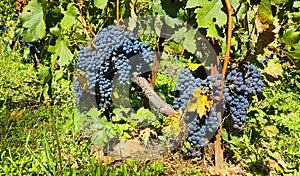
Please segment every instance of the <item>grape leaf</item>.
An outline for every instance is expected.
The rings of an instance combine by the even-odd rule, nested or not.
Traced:
[[[203,64],[202,64],[193,63],[188,66],[188,67],[191,71],[195,71],[196,70],[201,66],[203,66]]]
[[[99,8],[100,9],[104,9],[107,5],[108,0],[94,0],[94,3],[95,7]]]
[[[285,31],[282,37],[282,41],[286,44],[292,46],[297,43],[298,43],[298,42],[300,39],[300,32],[297,32],[295,28],[291,27]]]
[[[23,34],[24,40],[27,42],[36,41],[44,37],[46,32],[46,25],[44,19],[44,14],[43,9],[40,3],[37,2],[37,0],[33,0],[29,2],[29,3],[24,9],[20,16],[21,21],[22,19],[23,24],[22,26],[27,29],[23,32]]]
[[[172,36],[175,42],[180,43],[181,43],[187,31],[187,28],[186,27],[182,27],[180,28],[176,31],[174,33]]]
[[[195,52],[197,48],[196,46],[195,35],[197,31],[197,29],[193,30],[190,30],[185,33],[185,39],[184,37],[183,47],[188,51],[192,53],[194,53]]]
[[[151,136],[151,134],[156,137],[157,135],[157,133],[153,130],[149,128],[147,128],[145,129],[140,131],[140,135],[139,135],[143,141],[144,142],[144,146],[147,146],[149,140]]]
[[[188,0],[186,6],[186,8],[193,8],[201,5],[199,5],[199,0]]]
[[[209,28],[212,23],[213,23],[215,17],[216,21],[215,23],[220,26],[222,26],[226,24],[227,20],[227,15],[222,11],[222,7],[223,7],[222,1],[218,0],[209,0],[211,1],[205,0],[201,0],[203,1],[198,1],[198,5],[202,7],[203,8],[198,8],[195,10],[197,21],[198,26],[201,28]]]
[[[99,117],[101,114],[100,110],[99,112],[97,108],[92,108],[88,111],[87,115],[89,115],[91,117]]]
[[[267,23],[271,25],[273,22],[273,16],[271,8],[271,5],[269,0],[262,0],[258,8],[258,15],[263,23]]]
[[[196,97],[189,101],[189,102],[187,106],[187,109],[189,112],[193,112],[197,111],[197,112],[200,118],[201,117],[206,114],[206,112],[210,110],[210,108],[213,103],[211,99],[206,95],[202,95],[200,89],[196,89],[195,91],[194,89],[193,96]]]
[[[267,67],[263,70],[261,71],[264,73],[266,73],[274,77],[274,78],[278,78],[278,76],[282,74],[283,70],[280,63],[275,63],[275,61],[274,60],[270,60],[268,63],[268,67]]]
[[[152,3],[152,9],[157,15],[162,16],[167,16],[167,15],[163,8],[162,9],[161,0],[154,0]]]
[[[76,18],[79,14],[79,12],[77,8],[75,7],[73,3],[69,3],[67,7],[67,11],[64,15],[63,19],[61,20],[61,24],[62,28],[65,28],[66,29],[70,27],[74,24],[75,24],[76,20]]]
[[[58,65],[59,64],[61,66],[65,66],[73,57],[73,55],[68,47],[69,45],[69,41],[66,39],[62,40],[57,38],[56,43],[54,46],[49,46],[48,51],[54,54],[51,55],[52,68],[56,62],[56,61],[59,55]]]
[[[285,49],[286,52],[285,53],[288,57],[293,63],[295,65],[299,68],[300,68],[300,43],[293,45],[293,48]]]
[[[218,34],[218,32],[214,24],[215,23],[211,23],[209,28],[207,30],[207,35],[208,37],[212,37],[216,39],[219,39],[220,37]]]
[[[279,130],[275,127],[277,126],[270,125],[272,126],[268,126],[264,127],[264,131],[265,131],[268,137],[272,137],[276,136],[279,132]]]

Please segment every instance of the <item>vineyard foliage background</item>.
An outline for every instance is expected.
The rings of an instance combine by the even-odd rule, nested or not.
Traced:
[[[103,157],[88,140],[83,140],[80,128],[81,120],[74,113],[73,79],[79,47],[88,45],[100,27],[104,27],[117,22],[117,9],[116,2],[107,0],[51,1],[39,0],[23,1],[1,0],[0,5],[0,40],[0,124],[0,173],[5,175],[16,174],[31,174],[55,175],[61,173],[65,175],[77,174],[136,175],[182,174],[182,175],[206,173],[215,174],[201,164],[209,157],[207,166],[213,164],[211,153],[207,152],[201,159],[184,160],[179,152],[170,154],[162,160],[138,163],[132,160],[115,162],[110,157]],[[247,122],[244,131],[233,130],[229,118],[224,122],[222,137],[227,168],[236,168],[241,173],[252,175],[284,174],[298,175],[300,171],[300,155],[299,151],[300,139],[300,30],[300,2],[291,0],[232,0],[233,14],[233,32],[230,50],[230,65],[234,63],[252,63],[260,69],[266,86],[263,92],[254,96],[247,114]],[[227,21],[227,12],[225,1],[217,0],[120,0],[120,20],[149,15],[169,16],[187,23],[206,37],[215,49],[221,64],[226,51]],[[186,33],[181,43],[165,41],[160,68],[169,69],[168,74],[160,69],[154,90],[168,103],[172,105],[178,70],[193,65],[191,54],[195,50],[196,44],[190,41],[192,33]],[[140,39],[156,51],[159,38],[146,38]],[[57,130],[61,151],[58,153],[54,130]],[[151,117],[152,113],[141,109],[138,113]],[[170,167],[168,163],[177,164],[180,167]],[[22,46],[23,41],[31,45]],[[128,134],[124,133],[124,138],[129,138]],[[156,32],[149,29],[148,33]]]

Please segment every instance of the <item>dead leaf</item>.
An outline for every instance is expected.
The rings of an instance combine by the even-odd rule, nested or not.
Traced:
[[[208,172],[212,175],[216,175],[221,176],[230,175],[229,171],[225,168],[218,168],[214,166],[210,166],[208,169]]]
[[[120,160],[120,158],[112,157],[114,156],[105,155],[105,153],[103,152],[104,151],[99,149],[95,146],[91,146],[91,149],[93,153],[92,152],[92,156],[93,156],[100,162],[110,163],[110,164],[116,161]]]
[[[17,111],[13,111],[10,115],[10,118],[21,117],[22,117],[25,110],[25,107],[17,113],[15,112]]]
[[[16,114],[16,112],[14,111],[10,114],[10,118],[14,118]]]
[[[157,134],[154,130],[153,130],[149,128],[147,128],[145,129],[140,131],[140,135],[143,141],[145,146],[147,146],[147,144],[151,136],[151,134],[155,136],[156,138]]]
[[[288,168],[287,167],[286,163],[284,161],[284,157],[278,152],[273,153],[280,159],[277,161],[280,166],[284,169]]]
[[[269,28],[269,24],[266,23],[265,25],[261,20],[261,19],[257,14],[255,21],[256,28],[258,33],[259,34],[263,32],[268,28]]]
[[[20,112],[16,114],[16,117],[20,117],[23,116],[24,110],[25,112],[25,106]]]
[[[268,162],[268,166],[270,170],[275,170],[275,169],[278,165],[278,164],[275,160],[271,160]]]
[[[71,168],[76,168],[76,170],[79,166],[77,161],[74,161],[76,162],[72,164]]]

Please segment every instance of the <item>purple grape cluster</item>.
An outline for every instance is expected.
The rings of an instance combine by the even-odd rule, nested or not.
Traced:
[[[243,129],[246,121],[246,116],[247,110],[249,106],[249,98],[250,96],[262,91],[264,87],[264,84],[261,78],[261,75],[257,69],[253,64],[245,64],[241,65],[233,65],[228,68],[229,71],[226,76],[226,87],[224,90],[224,96],[230,107],[231,115],[233,122],[234,122],[233,127],[237,129]]]
[[[184,110],[186,110],[188,103],[193,98],[193,93],[196,89],[200,89],[204,95],[208,95],[213,98],[213,101],[218,101],[221,88],[221,74],[214,76],[208,76],[204,79],[194,77],[192,73],[189,69],[185,69],[181,71],[181,72],[177,81],[177,86],[175,89],[175,98],[173,103],[175,109],[181,108]],[[201,154],[201,149],[206,146],[206,142],[212,138],[215,134],[218,128],[219,128],[220,118],[215,107],[210,107],[210,111],[201,117],[199,117],[198,113],[186,111],[185,121],[188,125],[188,135],[187,140],[191,145],[190,151],[191,153],[191,157],[199,157]]]
[[[186,117],[189,118],[193,118],[192,122],[188,124],[188,136],[187,140],[191,145],[190,151],[191,153],[191,157],[199,157],[201,154],[201,149],[205,147],[207,142],[214,136],[219,127],[220,121],[221,120],[217,113],[216,108],[212,107],[211,107],[209,112],[208,112],[203,116],[201,118],[195,113],[189,113],[191,112],[186,113]]]
[[[92,45],[86,48],[80,48],[77,64],[77,68],[87,74],[87,82],[88,92],[94,92],[96,99],[98,109],[104,108],[110,111],[113,109],[112,102],[113,81],[116,76],[118,82],[121,86],[129,83],[133,72],[141,73],[145,67],[149,67],[149,63],[153,62],[153,52],[149,49],[147,44],[144,44],[137,39],[134,34],[126,31],[122,31],[120,27],[113,25],[111,25],[106,28],[100,28],[98,33],[94,40]],[[76,92],[85,91],[79,86],[74,86],[75,93],[77,101],[81,99],[77,96]]]
[[[197,113],[185,111],[186,113],[185,120],[188,125],[188,136],[187,140],[191,145],[190,151],[192,157],[197,157],[201,155],[201,151],[200,149],[206,146],[206,142],[214,136],[219,126],[221,118],[219,117],[217,112],[221,112],[220,108],[226,108],[220,100],[221,82],[221,74],[214,76],[208,76],[204,79],[196,78],[189,69],[183,69],[180,73],[177,83],[177,87],[175,88],[174,109],[182,108],[182,110],[186,110],[188,103],[193,97],[193,93],[195,89],[200,89],[204,94],[209,95],[213,98],[215,105],[218,101],[217,107],[211,107],[209,112],[202,117],[199,117]],[[257,69],[253,64],[248,65],[245,64],[241,65],[234,65],[229,67],[226,76],[226,84],[224,90],[225,101],[228,102],[232,119],[234,123],[233,127],[237,129],[242,129],[246,121],[246,114],[249,106],[250,96],[263,90],[264,84],[261,78],[261,75]]]

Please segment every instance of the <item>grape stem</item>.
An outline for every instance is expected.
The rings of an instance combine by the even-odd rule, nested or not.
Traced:
[[[52,127],[54,135],[54,139],[55,138],[58,151],[59,161],[59,171],[61,176],[63,176],[62,167],[62,157],[60,143],[56,127],[55,120],[52,113],[50,102],[52,100],[48,99],[46,101],[47,107],[51,120]]]
[[[93,31],[89,24],[90,23],[86,20],[85,20],[83,11],[85,10],[83,8],[84,4],[84,0],[80,0],[79,2],[79,6],[80,12],[79,19],[81,23],[85,33],[88,40],[91,41],[91,39],[89,35],[90,32],[95,38],[96,34]]]
[[[141,77],[138,76],[138,73],[134,72],[132,75],[134,76],[131,79],[132,81],[142,88],[143,92],[145,95],[149,100],[161,113],[166,115],[169,116],[173,116],[177,114],[177,113],[170,105],[163,101],[161,97],[155,92],[152,86],[145,78]]]

